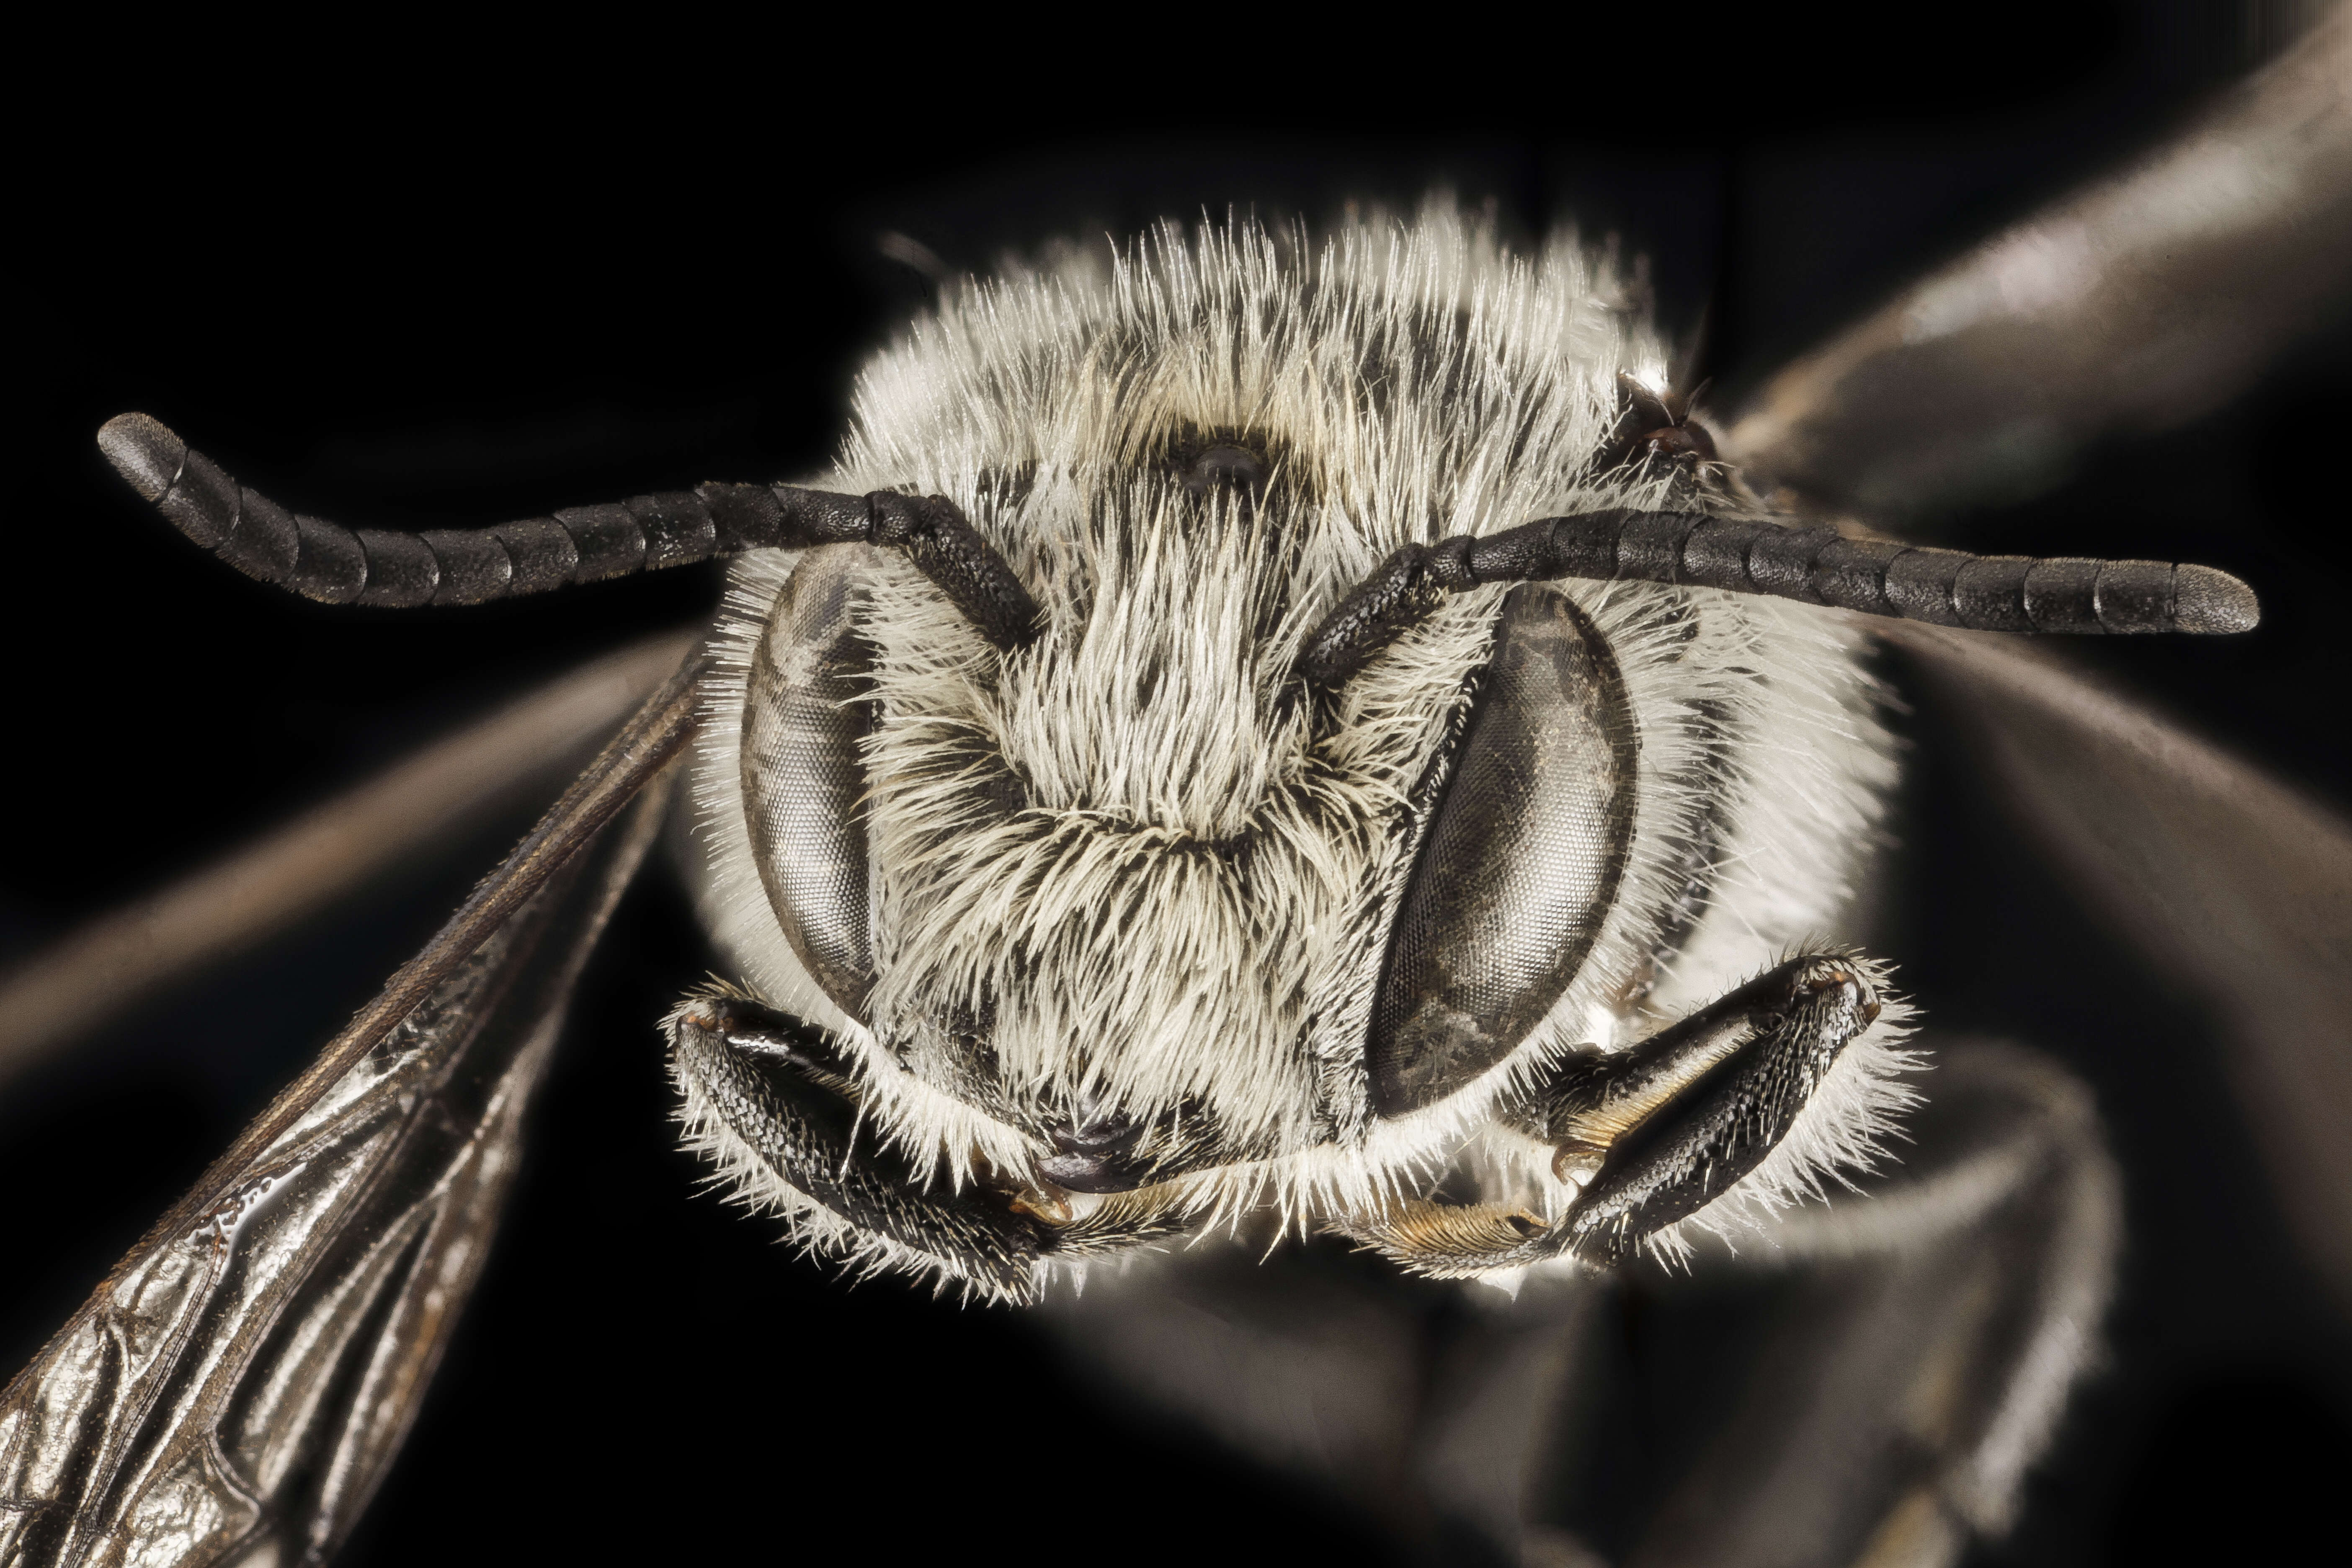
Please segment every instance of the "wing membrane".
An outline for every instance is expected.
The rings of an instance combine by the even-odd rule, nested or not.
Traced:
[[[593,660],[175,884],[99,918],[0,974],[0,1090],[62,1046],[226,957],[267,942],[430,845],[461,832],[541,789],[553,794],[680,662],[692,636],[670,633]]]
[[[121,1264],[0,1398],[0,1563],[175,1564],[321,1559],[345,1536],[397,1449],[481,1260],[519,1154],[520,1120],[583,963],[656,830],[661,791],[614,821],[690,737],[698,658],[655,696],[501,868]]]
[[[1726,451],[1770,486],[1788,486],[1811,504],[1888,523],[1989,496],[2031,494],[2059,474],[2074,448],[2108,432],[2168,429],[2228,402],[2298,338],[2342,314],[2352,277],[2352,6],[2320,20],[2304,40],[2240,89],[2190,132],[2133,169],[2053,205],[1919,283],[1779,374],[1726,435]]]
[[[2230,1049],[2222,1053],[2289,1220],[2345,1303],[2352,1306],[2352,1231],[2340,1195],[2352,1188],[2352,823],[2016,640],[1906,623],[1881,633],[1916,658],[1928,694],[1970,734],[1969,756],[1984,767],[1996,791],[2095,907],[2160,967],[2204,1001]]]

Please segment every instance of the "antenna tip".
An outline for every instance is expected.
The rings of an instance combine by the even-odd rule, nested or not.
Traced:
[[[186,452],[184,443],[162,423],[144,414],[133,412],[116,416],[103,425],[96,437],[100,451],[123,478],[146,501],[157,501],[179,477]]]
[[[2254,593],[2247,584],[2226,573],[2202,565],[2182,564],[2177,568],[2175,623],[2182,632],[2210,635],[2237,634],[2253,629],[2260,622],[2260,607]]]

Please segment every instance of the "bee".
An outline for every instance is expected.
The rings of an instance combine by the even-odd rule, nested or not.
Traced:
[[[728,976],[684,995],[662,1023],[686,1140],[730,1192],[806,1250],[985,1302],[1151,1304],[1170,1259],[1329,1232],[1420,1278],[1479,1280],[1573,1315],[1601,1273],[1764,1242],[1795,1258],[1898,1260],[1864,1328],[1908,1318],[1962,1283],[1969,1310],[1924,1336],[1948,1384],[1922,1473],[1860,1491],[1847,1542],[1931,1562],[2001,1521],[2084,1361],[2116,1242],[2112,1170],[2078,1086],[2035,1058],[1958,1050],[1924,1107],[1910,1011],[1884,960],[1833,937],[1876,843],[1895,754],[1864,655],[1874,619],[1960,671],[1975,633],[2239,633],[2257,619],[2246,584],[2194,563],[1975,556],[1777,515],[1728,462],[1602,255],[1566,239],[1523,258],[1443,204],[1406,224],[1360,222],[1317,239],[1239,220],[961,292],[867,370],[842,458],[810,484],[716,483],[477,530],[362,530],[285,510],[145,415],[107,424],[106,457],[180,531],[250,576],[331,603],[460,605],[724,556],[733,563],[719,620],[436,940],[240,1139],[8,1390],[5,1433],[19,1554],[194,1562],[331,1552],[387,1466],[477,1270],[531,1095],[591,946],[668,817],[694,825],[693,893]],[[1907,1115],[1917,1153],[1865,1204],[1812,1202],[1867,1174]]]

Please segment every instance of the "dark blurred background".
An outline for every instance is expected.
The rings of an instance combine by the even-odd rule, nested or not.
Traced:
[[[2165,135],[2291,34],[2296,6],[2042,5],[1762,27],[1681,14],[1427,18],[1378,37],[1335,13],[1318,28],[1241,16],[1162,18],[1084,57],[1042,16],[962,38],[920,28],[817,56],[790,38],[536,39],[511,56],[460,33],[318,40],[305,66],[114,38],[57,64],[67,89],[20,153],[10,385],[14,829],[0,847],[0,958],[20,955],[588,655],[708,612],[718,579],[708,568],[467,611],[341,612],[269,591],[205,560],[135,504],[90,443],[108,415],[146,409],[285,504],[359,522],[477,523],[719,478],[787,477],[821,464],[839,437],[856,370],[931,293],[877,238],[904,234],[961,272],[1038,246],[1233,208],[1313,219],[1447,187],[1528,238],[1570,221],[1648,256],[1664,321],[1695,336],[1719,408],[1921,270]],[[673,1142],[654,1019],[709,963],[680,894],[656,875],[624,905],[539,1110],[531,1158],[496,1254],[410,1447],[348,1558],[357,1563],[784,1553],[811,1528],[866,1532],[887,1557],[961,1556],[977,1542],[1139,1562],[1395,1553],[1339,1508],[1080,1379],[1024,1318],[941,1305],[896,1281],[844,1286],[706,1194]],[[2214,1531],[2243,1547],[2320,1516],[2346,1462],[2352,1342],[2284,1232],[2200,1022],[2095,924],[1972,788],[1922,710],[1900,825],[1897,962],[1938,1024],[2028,1038],[2092,1082],[2126,1170],[2132,1235],[2106,1361],[2076,1405],[2016,1534],[1974,1560],[2013,1564],[2163,1560]],[[2103,672],[2337,806],[2352,798],[2340,449],[2352,421],[2352,333],[2308,341],[2248,396],[2180,431],[2090,451],[2050,493],[1950,520],[1976,549],[2204,560],[2257,584],[2268,619],[2242,642],[2142,641],[2082,650]],[[357,906],[108,1030],[0,1094],[0,1183],[12,1212],[0,1282],[0,1363],[21,1365],[115,1258],[494,860],[528,814],[409,868]]]

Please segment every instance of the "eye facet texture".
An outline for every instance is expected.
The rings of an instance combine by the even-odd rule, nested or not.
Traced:
[[[754,657],[743,720],[741,781],[750,842],[763,886],[784,934],[807,972],[839,1007],[862,1022],[873,978],[867,844],[862,816],[867,782],[857,747],[871,725],[867,703],[870,653],[853,624],[853,610],[870,546],[837,545],[811,550],[801,561],[774,605]]]
[[[1633,823],[1637,734],[1622,680],[1609,647],[1585,614],[1562,592],[1531,584],[1510,594],[1497,621],[1495,649],[1396,918],[1367,1047],[1373,1106],[1381,1115],[1403,1115],[1448,1095],[1503,1059],[1549,1011],[1584,963],[1615,900]]]

